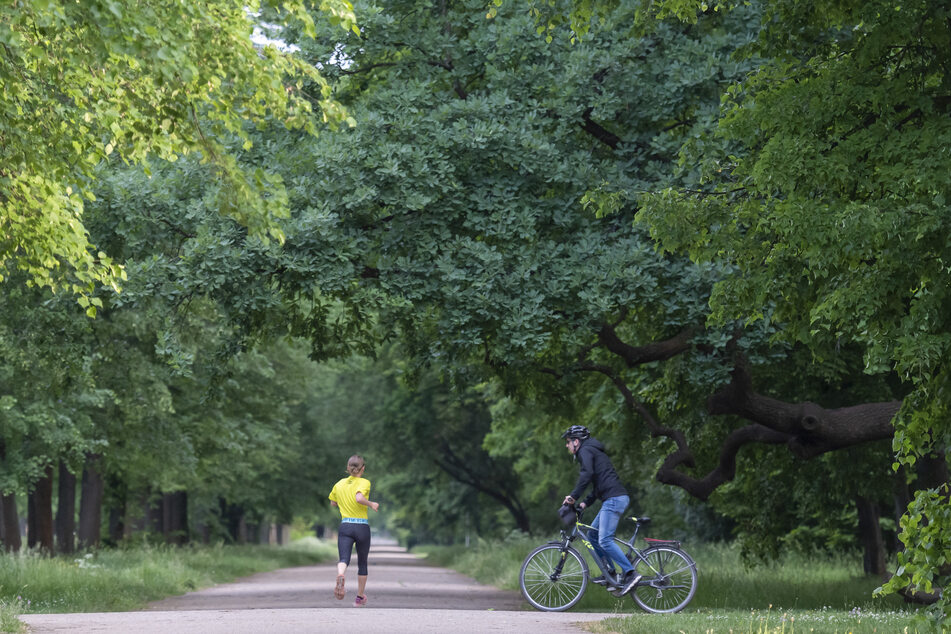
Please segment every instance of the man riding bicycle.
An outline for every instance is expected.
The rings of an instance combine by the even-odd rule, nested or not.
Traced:
[[[635,585],[637,581],[634,568],[614,540],[618,524],[630,501],[629,496],[605,451],[604,445],[596,439],[591,437],[588,428],[578,425],[572,425],[561,435],[566,441],[566,447],[580,466],[580,473],[575,486],[570,495],[566,496],[563,504],[573,505],[589,485],[593,485],[592,493],[578,506],[584,509],[598,499],[602,500],[602,506],[591,526],[596,530],[589,532],[593,549],[605,563],[615,562],[621,568],[621,576],[616,580],[602,576],[591,580],[596,583],[615,585],[622,589],[621,595],[628,593]]]

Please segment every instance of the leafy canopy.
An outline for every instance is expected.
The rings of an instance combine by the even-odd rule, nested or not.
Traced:
[[[80,294],[80,301],[92,316],[101,302],[89,294],[98,282],[115,287],[124,277],[120,264],[92,246],[83,223],[84,202],[92,199],[91,185],[99,165],[111,157],[147,166],[151,156],[171,161],[194,151],[213,164],[222,183],[217,200],[218,208],[264,238],[283,239],[274,219],[286,214],[280,180],[262,171],[240,167],[227,140],[248,146],[245,122],[274,118],[293,128],[315,132],[312,103],[297,91],[305,79],[321,86],[315,103],[327,123],[343,120],[343,111],[330,99],[330,89],[314,68],[272,46],[256,47],[251,38],[255,12],[263,8],[258,0],[190,2],[151,0],[145,2],[25,0],[0,7],[0,138],[0,202],[0,262],[9,262],[28,273],[30,283]],[[265,0],[265,8],[280,8],[280,15],[314,34],[314,24],[302,1]],[[321,4],[336,24],[355,30],[353,10],[347,0],[328,0]]]
[[[766,1],[761,37],[748,51],[764,60],[755,73],[726,90],[719,136],[745,148],[733,154],[714,154],[695,144],[683,155],[705,164],[706,180],[701,192],[669,192],[645,198],[640,218],[669,250],[689,253],[696,261],[728,260],[738,272],[718,283],[710,299],[715,319],[770,319],[779,326],[779,338],[807,346],[821,360],[836,354],[840,347],[856,345],[864,351],[864,371],[870,374],[896,373],[903,381],[906,395],[893,438],[897,461],[909,467],[933,455],[946,460],[951,442],[951,428],[948,424],[951,330],[947,317],[951,300],[948,201],[951,197],[947,152],[951,144],[951,65],[946,4],[929,2],[801,1]],[[919,492],[902,522],[906,546],[901,569],[888,585],[893,591],[909,584],[930,591],[932,582],[948,586],[948,483]],[[921,517],[929,518],[929,531],[923,531]]]

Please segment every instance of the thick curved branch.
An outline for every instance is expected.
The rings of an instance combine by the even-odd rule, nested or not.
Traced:
[[[735,415],[789,436],[789,449],[800,458],[810,458],[826,452],[867,442],[892,438],[894,431],[892,421],[901,406],[901,401],[878,402],[834,409],[826,409],[812,402],[788,403],[753,392],[751,377],[744,361],[740,358],[733,372],[732,382],[707,400],[707,411],[715,415]]]
[[[785,444],[789,442],[789,436],[758,424],[754,424],[732,431],[722,443],[718,465],[702,478],[696,479],[676,469],[685,462],[680,459],[679,452],[670,455],[658,470],[656,478],[659,482],[678,486],[698,499],[705,500],[721,485],[734,479],[736,472],[736,457],[741,448],[749,444]]]
[[[633,367],[644,363],[667,360],[690,349],[690,341],[696,331],[693,327],[685,329],[670,339],[650,343],[643,346],[632,346],[621,340],[612,325],[604,324],[598,334],[599,341],[604,348],[623,359],[628,367]]]
[[[693,455],[685,436],[682,431],[660,425],[649,410],[636,399],[624,381],[607,366],[592,364],[583,364],[580,369],[599,372],[608,377],[620,392],[628,409],[643,419],[653,437],[667,437],[674,441],[677,449],[668,456],[658,471],[656,477],[659,482],[679,486],[695,497],[704,500],[718,487],[734,478],[736,469],[736,456],[743,446],[754,443],[767,444],[784,444],[790,440],[789,435],[755,424],[733,431],[724,442],[721,448],[719,463],[713,470],[701,479],[694,478],[677,469],[682,466],[692,467],[695,463]]]
[[[636,398],[626,383],[612,367],[587,361],[587,347],[579,357],[577,369],[604,374],[620,393],[629,412],[641,418],[653,437],[666,437],[673,441],[677,448],[664,460],[656,475],[658,481],[678,486],[699,499],[706,499],[721,485],[734,479],[736,472],[736,457],[744,446],[752,444],[785,444],[797,457],[808,459],[826,452],[873,441],[889,439],[895,434],[892,422],[901,405],[900,401],[869,403],[851,407],[826,409],[812,402],[788,403],[755,393],[745,358],[738,354],[730,383],[707,400],[707,411],[714,415],[734,415],[752,423],[732,431],[722,442],[717,466],[701,478],[692,477],[680,469],[696,466],[694,457],[683,431],[661,425],[649,409]],[[666,360],[689,349],[694,330],[686,329],[673,338],[643,346],[631,346],[620,339],[613,325],[605,324],[598,333],[598,345],[619,356],[629,368],[652,361]],[[551,375],[560,376],[555,370],[547,370]]]

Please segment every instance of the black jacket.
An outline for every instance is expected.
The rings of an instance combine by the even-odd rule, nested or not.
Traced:
[[[596,499],[605,500],[609,498],[628,494],[605,451],[604,445],[595,438],[588,438],[582,442],[574,456],[580,465],[580,474],[571,495],[576,501],[583,494],[588,485],[593,483],[593,492],[584,500],[585,506],[590,506]]]

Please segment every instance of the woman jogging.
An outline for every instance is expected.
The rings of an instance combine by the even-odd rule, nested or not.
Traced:
[[[334,596],[341,601],[345,595],[345,572],[351,560],[353,546],[356,545],[358,561],[358,592],[354,602],[354,607],[364,607],[367,603],[365,589],[368,575],[367,562],[371,538],[367,515],[367,506],[378,512],[379,503],[369,501],[370,481],[362,477],[365,470],[365,461],[360,455],[354,455],[349,458],[347,468],[349,476],[338,481],[334,486],[329,496],[332,505],[339,508],[341,515],[341,522],[338,532],[338,548],[339,558]]]

